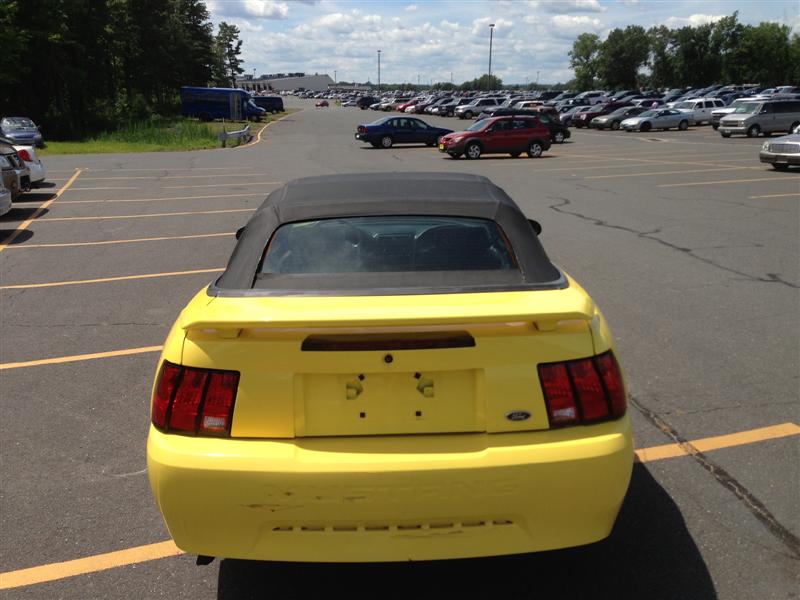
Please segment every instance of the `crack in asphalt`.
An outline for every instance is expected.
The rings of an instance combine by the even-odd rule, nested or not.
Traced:
[[[796,558],[800,559],[800,539],[779,522],[764,504],[723,468],[711,460],[656,413],[646,407],[634,396],[629,396],[630,403],[653,425],[680,447],[702,467],[710,473],[722,486],[734,494],[756,519],[760,521],[774,537],[785,545]]]
[[[661,227],[650,231],[641,231],[621,225],[612,224],[600,219],[579,213],[563,209],[563,207],[572,205],[571,201],[565,198],[557,197],[551,197],[551,199],[561,200],[560,204],[549,205],[549,208],[559,213],[577,217],[598,226],[619,230],[634,234],[640,238],[654,241],[669,248],[680,252],[696,260],[724,271],[735,274],[750,281],[765,283],[778,283],[794,289],[800,289],[800,285],[786,280],[776,273],[767,273],[765,277],[758,277],[720,264],[710,259],[695,254],[694,249],[681,246],[653,236],[661,231]]]

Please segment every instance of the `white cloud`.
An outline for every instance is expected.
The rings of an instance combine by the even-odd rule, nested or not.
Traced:
[[[606,7],[602,6],[597,0],[541,0],[538,4],[548,12],[563,14],[561,13],[587,12],[594,12],[601,13],[607,11]]]
[[[666,19],[665,23],[669,28],[688,26],[696,27],[702,25],[718,21],[726,16],[726,15],[693,14],[686,18],[673,17]]]
[[[560,14],[552,17],[551,22],[556,28],[564,30],[597,30],[602,27],[602,23],[598,18],[594,18],[584,15],[574,15]]]
[[[410,4],[405,7],[405,11],[408,12],[415,12],[418,10],[418,6],[415,4]]]
[[[639,4],[639,0],[622,0],[622,3],[627,6],[634,6]]]
[[[513,27],[514,23],[509,20],[501,18],[495,19],[488,17],[482,17],[484,18],[473,19],[472,32],[474,36],[489,36],[489,25],[493,22],[495,25],[494,36],[503,35],[507,34]]]
[[[211,0],[206,4],[212,14],[218,14],[228,16],[248,17],[262,19],[274,19],[281,20],[287,18],[289,11],[288,4],[271,0]]]

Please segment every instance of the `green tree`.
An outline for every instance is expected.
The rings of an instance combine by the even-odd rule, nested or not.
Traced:
[[[458,88],[462,90],[478,90],[485,91],[502,89],[503,85],[502,80],[494,75],[490,76],[488,74],[484,74],[478,78],[462,83]]]
[[[748,26],[743,29],[737,55],[742,62],[741,77],[748,83],[759,83],[765,86],[774,86],[798,81],[797,77],[798,65],[796,58],[797,35],[792,36],[790,27],[772,22],[763,22],[756,26]]]
[[[597,59],[597,72],[606,87],[613,89],[628,88],[636,88],[639,82],[639,69],[646,64],[650,51],[650,41],[644,28],[638,25],[627,27],[623,30],[618,28],[611,31],[608,37],[600,46]]]
[[[597,35],[589,33],[581,33],[573,43],[572,49],[569,53],[570,61],[570,66],[575,73],[575,85],[577,89],[582,90],[593,89],[598,67],[598,60],[601,44],[599,37]]]
[[[223,21],[219,25],[219,29],[214,41],[214,54],[215,58],[213,70],[213,80],[216,86],[229,87],[234,85],[236,77],[245,71],[240,67],[242,62],[240,58],[242,42],[239,38],[240,31],[235,25],[231,25]]]
[[[675,59],[673,43],[674,43],[672,30],[662,25],[651,28],[648,33],[650,52],[649,62],[650,70],[650,86],[656,88],[671,87],[675,85]]]

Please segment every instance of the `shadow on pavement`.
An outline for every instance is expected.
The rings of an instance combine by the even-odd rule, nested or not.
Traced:
[[[555,598],[560,599],[625,599],[629,598],[710,600],[717,597],[707,566],[687,529],[679,509],[643,465],[636,464],[629,492],[612,535],[607,540],[587,547],[517,556],[433,562],[383,564],[312,564],[223,560],[219,566],[218,600],[323,598],[341,596],[353,599],[368,598],[458,599],[483,598],[514,599]]]
[[[14,203],[35,202],[44,202],[52,199],[56,196],[54,193],[44,192],[37,192],[31,191],[20,196],[14,199]]]
[[[10,211],[1,217],[0,220],[5,221],[24,221],[36,213],[39,207],[28,207],[20,206],[15,203]],[[49,209],[45,209],[37,215],[40,217],[48,213]]]

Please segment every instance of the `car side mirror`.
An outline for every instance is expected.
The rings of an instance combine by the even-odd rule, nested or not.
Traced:
[[[236,230],[235,237],[238,241],[245,230],[245,228],[244,226]]]
[[[538,222],[532,219],[528,219],[528,221],[537,236],[541,235],[542,228],[541,224]]]

